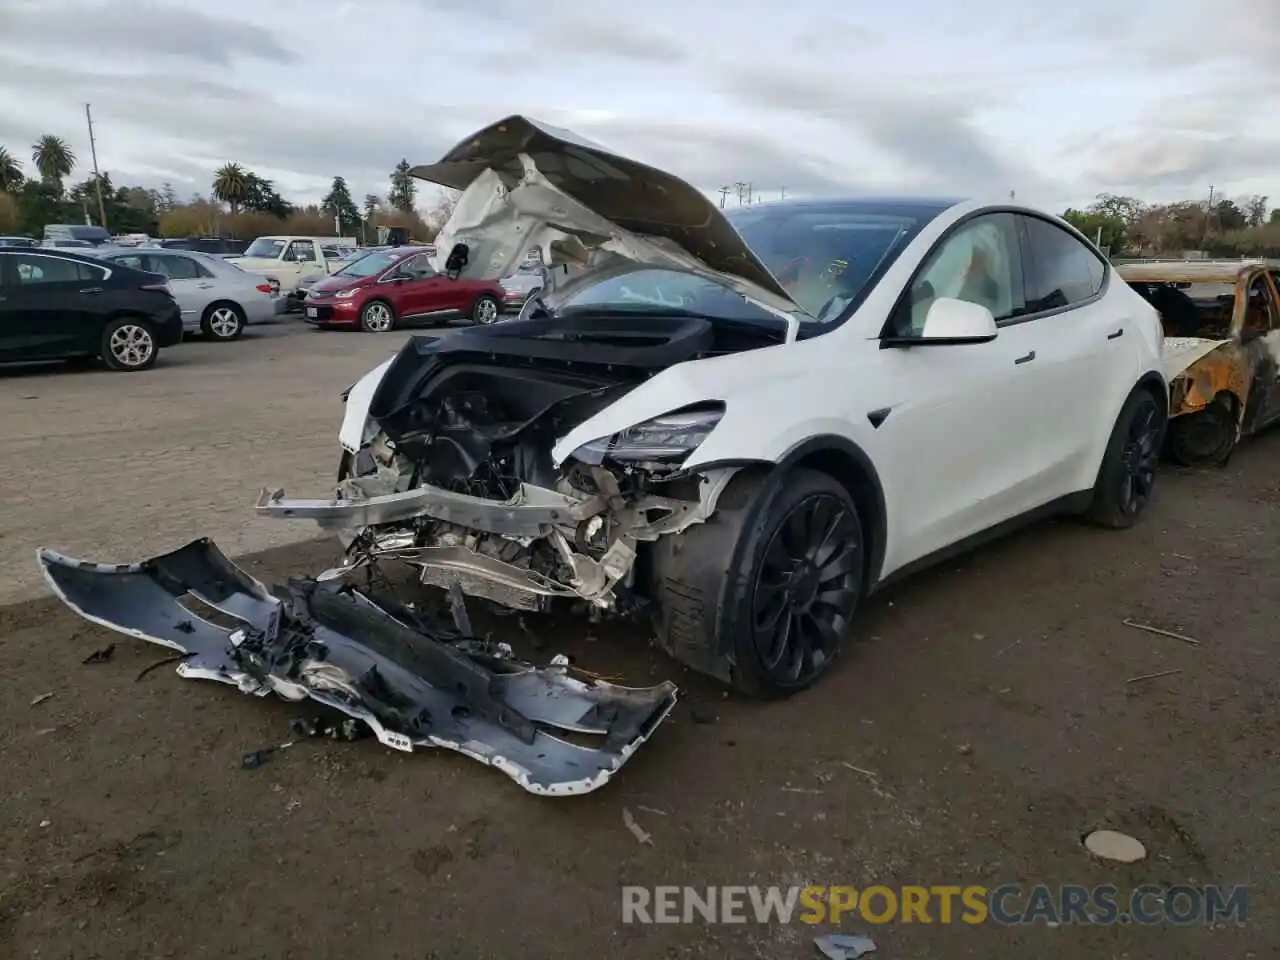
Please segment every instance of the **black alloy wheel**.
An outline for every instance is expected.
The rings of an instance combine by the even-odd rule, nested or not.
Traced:
[[[863,559],[860,522],[850,504],[829,493],[813,493],[791,506],[774,529],[757,570],[752,609],[752,624],[759,669],[771,686],[784,690],[805,687],[824,670],[837,652],[848,628],[860,597]]]

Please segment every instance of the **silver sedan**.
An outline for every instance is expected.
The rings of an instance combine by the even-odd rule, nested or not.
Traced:
[[[279,285],[265,277],[245,271],[219,257],[192,251],[145,248],[118,248],[96,252],[96,256],[134,268],[164,275],[181,309],[184,331],[201,334],[210,339],[225,341],[237,339],[247,324],[269,322],[284,311],[285,299],[279,295]]]

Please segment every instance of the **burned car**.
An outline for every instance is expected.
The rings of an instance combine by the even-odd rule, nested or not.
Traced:
[[[886,582],[1024,519],[1074,511],[1112,528],[1132,525],[1149,501],[1168,410],[1158,313],[1121,281],[1090,241],[1057,217],[1011,204],[925,198],[874,198],[753,205],[725,213],[691,185],[570,133],[516,115],[481,130],[412,175],[462,193],[437,241],[441,274],[501,278],[538,245],[552,265],[574,264],[573,278],[529,302],[515,320],[440,337],[417,336],[346,392],[336,495],[311,501],[264,490],[258,511],[276,518],[315,521],[342,538],[344,561],[324,577],[341,578],[391,559],[414,565],[424,582],[527,611],[571,601],[605,614],[648,617],[662,646],[679,662],[750,693],[791,694],[823,675],[839,651],[860,600]]]
[[[1121,264],[1117,269],[1122,279],[1160,311],[1166,337],[1164,351],[1171,390],[1171,413],[1167,449],[1172,459],[1186,466],[1200,462],[1225,463],[1239,440],[1280,419],[1280,307],[1275,270],[1264,261],[1193,261],[1171,262],[1152,261]]]

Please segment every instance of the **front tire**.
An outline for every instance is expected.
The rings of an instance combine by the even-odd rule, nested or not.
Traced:
[[[138,317],[122,317],[109,322],[103,330],[100,343],[100,356],[108,369],[119,372],[133,372],[148,369],[154,365],[159,349],[153,332],[147,322]]]
[[[499,318],[501,310],[498,300],[494,296],[487,294],[482,294],[476,300],[472,307],[471,316],[472,322],[476,324],[487,325],[497,322]]]
[[[372,333],[383,333],[392,331],[395,326],[396,319],[394,311],[389,304],[381,300],[373,300],[364,306],[361,312],[360,319],[361,330]]]
[[[1130,395],[1116,421],[1100,467],[1091,503],[1085,514],[1090,521],[1101,526],[1118,529],[1132,526],[1149,502],[1153,492],[1164,428],[1161,406],[1148,390],[1140,389]]]
[[[226,342],[236,340],[242,335],[246,322],[245,314],[239,305],[227,301],[209,305],[201,320],[201,332],[208,339]]]
[[[750,696],[787,696],[808,687],[827,671],[841,649],[862,593],[865,557],[862,522],[853,499],[843,485],[825,473],[799,468],[782,477],[747,470],[732,479],[710,521],[658,542],[654,568],[661,640],[671,654],[687,665],[717,677]]]
[[[1170,421],[1166,446],[1170,458],[1179,465],[1192,466],[1207,463],[1225,466],[1237,443],[1237,420],[1235,400],[1231,395],[1220,395],[1200,411],[1175,418]]]

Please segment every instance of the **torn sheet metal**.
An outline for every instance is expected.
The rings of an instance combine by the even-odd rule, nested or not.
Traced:
[[[626,688],[602,682],[586,683],[570,675],[568,666],[537,667],[509,659],[509,648],[455,635],[431,636],[399,610],[391,611],[353,588],[300,579],[274,594],[227,559],[209,539],[200,539],[172,552],[139,563],[115,565],[76,560],[45,548],[37,552],[42,572],[54,592],[81,617],[115,631],[188,654],[177,670],[182,677],[217,680],[259,697],[273,692],[288,700],[313,699],[367,724],[383,744],[407,752],[424,747],[445,747],[501,770],[531,793],[549,796],[583,795],[604,785],[651,735],[676,703],[676,687],[669,682],[646,688]],[[597,746],[581,746],[555,735],[560,731],[599,741]],[[201,604],[210,609],[207,617],[193,612]]]
[[[1210,339],[1198,337],[1166,337],[1163,342],[1162,351],[1162,359],[1166,380],[1171,381],[1179,374],[1203,357],[1229,341],[1222,339]]]

